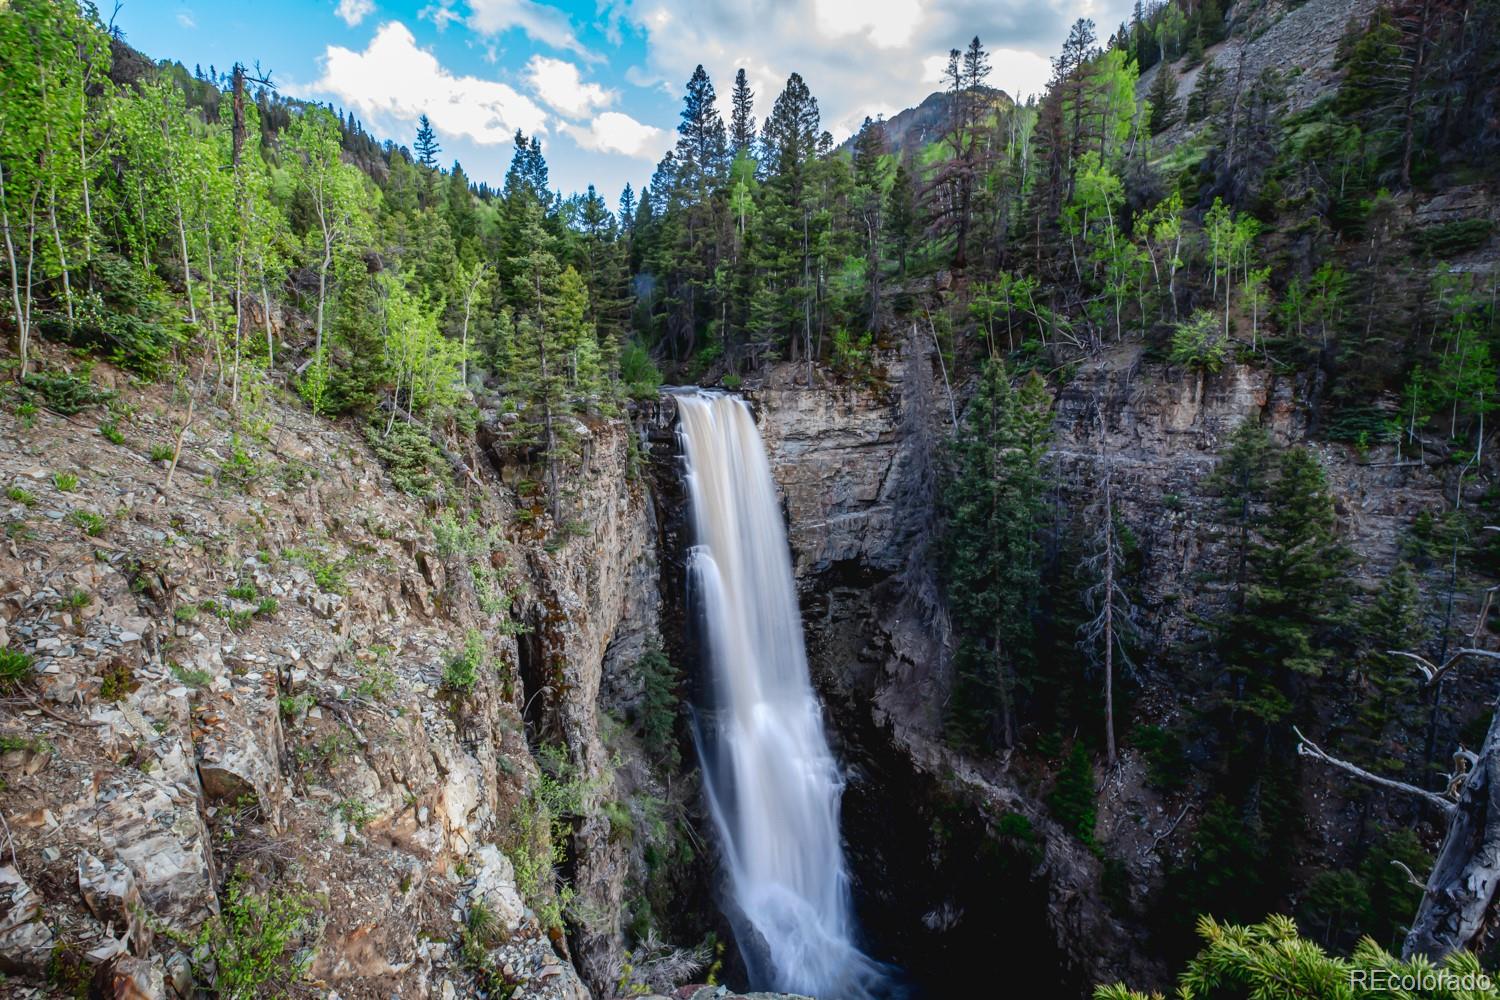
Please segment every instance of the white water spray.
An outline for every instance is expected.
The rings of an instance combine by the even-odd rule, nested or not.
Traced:
[[[723,845],[733,897],[729,913],[755,988],[809,994],[827,1000],[856,1000],[878,992],[882,968],[856,948],[848,876],[839,833],[839,803],[844,784],[823,730],[820,708],[811,687],[787,540],[762,442],[746,403],[733,396],[686,392],[676,396],[696,542],[688,566],[693,602],[702,614],[712,679],[712,710],[702,721],[700,747],[711,809]]]

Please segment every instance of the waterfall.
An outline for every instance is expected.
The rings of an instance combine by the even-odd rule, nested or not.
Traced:
[[[700,719],[699,742],[710,807],[724,853],[731,898],[726,909],[755,988],[809,994],[825,1000],[857,1000],[881,991],[882,969],[856,947],[849,880],[838,827],[843,780],[824,733],[820,708],[811,686],[787,540],[763,444],[746,403],[731,395],[689,392],[676,395],[695,539],[688,565],[690,600],[702,619],[711,690],[709,711]]]

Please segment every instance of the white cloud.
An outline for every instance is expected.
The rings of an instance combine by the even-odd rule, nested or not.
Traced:
[[[559,50],[567,50],[592,61],[598,59],[581,44],[566,13],[554,7],[531,0],[469,0],[470,14],[467,22],[470,27],[481,34],[492,35],[515,28],[522,30],[528,37]]]
[[[439,32],[443,32],[450,23],[462,21],[462,15],[453,9],[453,0],[439,0],[439,2],[430,4],[420,9],[417,14],[418,20],[430,20]]]
[[[815,21],[819,30],[827,37],[838,38],[853,35],[862,35],[879,48],[899,48],[908,44],[923,17],[923,7],[920,0],[814,0]]]
[[[988,82],[1017,98],[1042,91],[1050,74],[1049,58],[1057,52],[1079,7],[1055,0],[604,0],[603,19],[622,23],[645,40],[646,59],[626,72],[627,81],[641,86],[667,80],[673,94],[680,94],[696,63],[703,63],[719,91],[723,113],[736,68],[744,68],[756,93],[756,114],[764,119],[790,72],[800,72],[820,104],[824,126],[841,139],[854,131],[865,116],[878,110],[913,106],[938,87],[950,48],[963,48],[976,33],[991,53],[993,69]],[[1088,0],[1102,35],[1129,15],[1131,0]]]
[[[621,112],[609,111],[597,115],[587,127],[565,124],[560,128],[584,149],[597,152],[616,153],[653,162],[666,152],[673,140],[666,130],[644,124]]]
[[[536,95],[560,114],[572,118],[583,117],[596,108],[603,108],[613,103],[617,95],[595,83],[584,83],[577,67],[573,63],[534,54],[526,67],[526,77]]]
[[[426,112],[439,133],[466,137],[482,145],[509,143],[516,128],[529,133],[547,131],[548,115],[538,104],[506,84],[471,76],[456,76],[439,62],[433,54],[417,46],[410,29],[395,20],[382,25],[363,53],[328,45],[323,60],[323,75],[310,89],[333,96],[398,136],[411,131],[417,118]]]
[[[375,7],[373,0],[338,0],[335,12],[349,27],[355,27],[366,17],[374,11]]]
[[[191,30],[197,27],[195,19],[191,11],[186,9],[180,9],[176,15],[176,21],[183,28]]]

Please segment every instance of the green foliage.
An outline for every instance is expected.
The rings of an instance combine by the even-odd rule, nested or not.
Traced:
[[[117,445],[125,445],[125,440],[123,433],[119,430],[118,425],[112,421],[100,425],[99,430],[101,436],[111,443]]]
[[[1171,731],[1162,727],[1142,724],[1136,727],[1131,740],[1142,752],[1146,760],[1148,777],[1152,785],[1163,792],[1177,791],[1184,787],[1189,766],[1184,754],[1180,739]]]
[[[1491,984],[1470,988],[1463,983],[1490,984],[1474,953],[1460,950],[1438,967],[1422,958],[1404,963],[1368,939],[1362,940],[1348,959],[1329,955],[1315,944],[1300,937],[1295,923],[1286,916],[1274,916],[1252,926],[1235,926],[1207,916],[1199,918],[1197,930],[1205,945],[1178,978],[1177,1000],[1227,1000],[1232,997],[1379,998],[1400,990],[1400,995],[1433,1000],[1493,1000],[1500,995]],[[1097,987],[1093,1000],[1152,1000],[1146,995],[1118,985]],[[1401,989],[1402,982],[1424,983],[1414,991]]]
[[[176,450],[173,445],[163,443],[159,443],[151,446],[149,454],[150,460],[154,462],[167,462],[171,461],[176,453]]]
[[[102,517],[94,513],[82,510],[74,510],[69,513],[69,520],[82,529],[85,534],[91,537],[96,537],[103,534],[107,526],[107,521]]]
[[[0,650],[0,690],[10,691],[30,682],[33,674],[33,657],[17,648],[7,647]]]
[[[1228,342],[1223,336],[1218,317],[1206,310],[1198,310],[1188,319],[1176,325],[1172,335],[1170,358],[1173,363],[1210,374],[1214,374],[1221,370],[1228,357]]]
[[[54,487],[62,492],[72,492],[79,486],[79,479],[75,474],[66,472],[60,472],[53,475],[52,480]]]
[[[1479,248],[1488,241],[1494,225],[1488,218],[1460,220],[1424,227],[1416,232],[1414,240],[1419,250],[1423,253],[1439,259],[1447,259]]]
[[[206,924],[200,936],[200,951],[212,959],[216,973],[212,984],[225,1000],[256,1000],[263,997],[288,997],[309,963],[311,954],[298,950],[311,931],[312,906],[300,895],[277,889],[257,893],[243,874],[237,873],[227,884],[219,916]]]
[[[373,422],[365,428],[365,438],[389,471],[397,487],[412,496],[427,500],[439,500],[453,491],[452,470],[432,441],[419,427],[398,420],[385,427]]]
[[[948,734],[958,745],[987,748],[996,737],[1009,741],[1016,682],[1029,683],[1033,660],[1033,620],[1040,570],[1037,532],[1041,521],[1044,484],[1042,461],[1050,428],[1048,397],[1039,376],[1027,375],[1014,387],[1003,363],[987,361],[978,390],[950,448],[941,487],[943,580],[960,640],[955,662],[957,676]]]
[[[62,371],[46,371],[25,376],[21,384],[27,392],[40,399],[46,407],[56,413],[66,416],[71,416],[91,407],[104,405],[116,397],[113,392],[96,388],[86,373],[78,374]]]
[[[1058,822],[1087,845],[1094,845],[1094,830],[1097,813],[1094,770],[1088,750],[1082,742],[1075,741],[1058,775],[1053,789],[1048,798],[1048,804]]]
[[[449,659],[445,668],[442,679],[443,689],[466,695],[471,693],[476,685],[487,658],[487,652],[484,639],[481,633],[474,629],[470,629],[466,632],[463,650]]]
[[[6,489],[6,497],[13,502],[22,504],[23,506],[30,507],[35,506],[38,500],[35,494],[24,488],[16,485],[12,485]]]
[[[641,680],[642,690],[640,721],[642,736],[647,752],[656,758],[664,760],[669,770],[674,770],[681,761],[675,737],[675,730],[680,702],[676,690],[680,674],[660,647],[651,645],[637,661],[635,669]]]

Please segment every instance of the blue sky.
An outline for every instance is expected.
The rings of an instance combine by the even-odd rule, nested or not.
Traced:
[[[991,83],[1014,95],[1039,91],[1047,81],[1048,65],[1074,17],[1093,17],[1105,36],[1130,12],[1131,0],[599,0],[333,0],[234,2],[202,0],[126,0],[115,20],[130,42],[150,56],[223,70],[237,61],[261,65],[285,94],[332,102],[355,112],[374,135],[410,144],[417,116],[425,111],[436,125],[445,161],[459,160],[471,177],[498,183],[509,161],[515,129],[540,136],[555,187],[570,193],[593,183],[612,205],[627,180],[639,189],[674,138],[683,86],[699,61],[709,70],[725,113],[735,69],[745,67],[756,96],[756,116],[766,116],[788,73],[800,71],[820,103],[825,126],[842,140],[867,115],[891,115],[936,90],[947,51],[977,34],[994,56]]]

